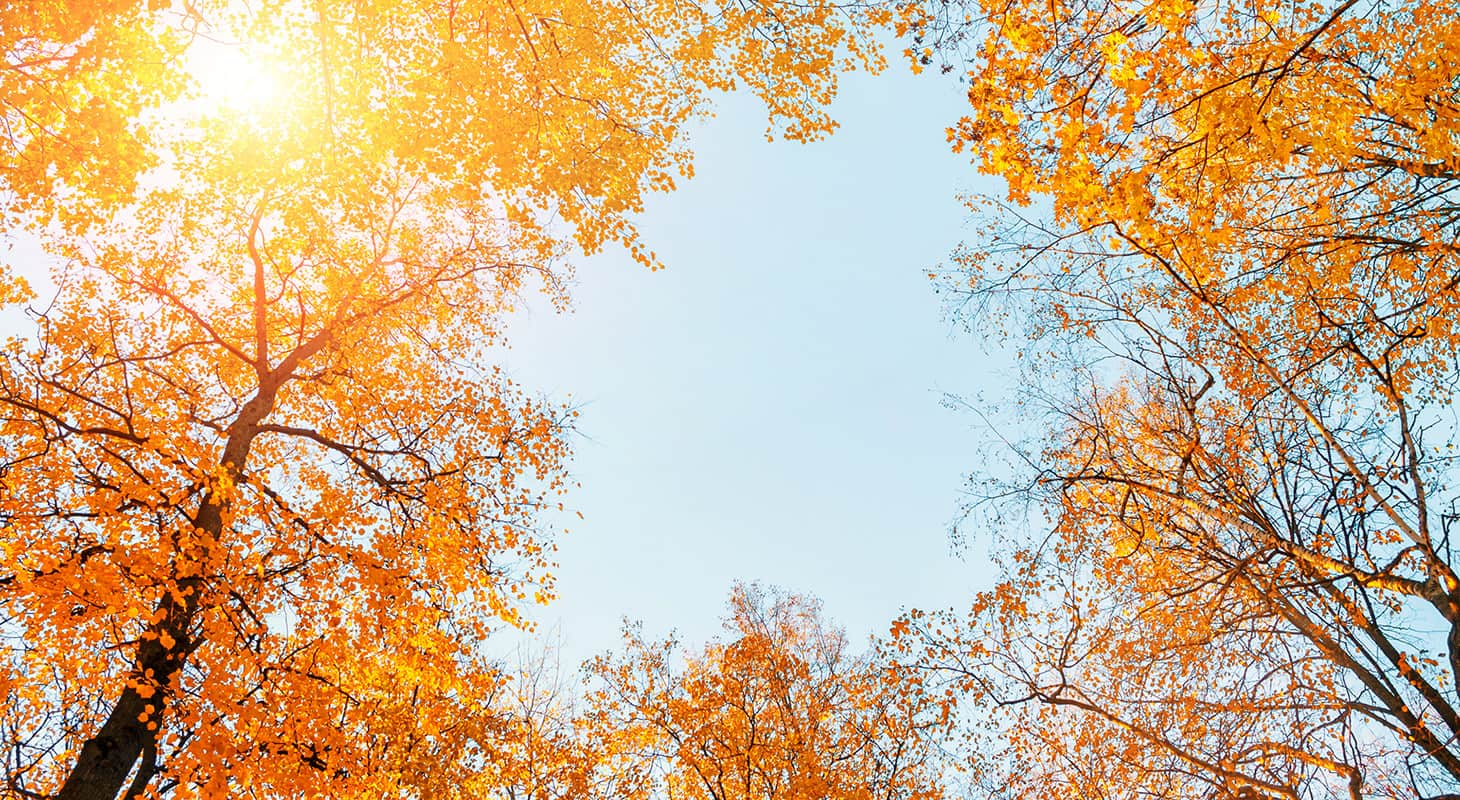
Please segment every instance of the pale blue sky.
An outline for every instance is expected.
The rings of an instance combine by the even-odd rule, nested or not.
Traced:
[[[959,194],[988,188],[965,158],[950,154],[942,133],[966,103],[957,82],[933,75],[915,77],[897,60],[884,75],[846,78],[835,112],[843,127],[828,141],[807,145],[765,141],[763,112],[747,96],[724,97],[716,119],[693,130],[698,175],[673,195],[654,197],[641,220],[643,236],[669,268],[653,274],[613,251],[580,264],[573,313],[529,312],[515,323],[505,365],[525,385],[582,405],[573,474],[582,485],[568,500],[585,515],[560,542],[560,601],[535,615],[547,626],[559,625],[568,663],[615,645],[622,616],[641,619],[656,636],[677,628],[692,643],[716,633],[732,580],[758,580],[822,597],[827,613],[857,638],[883,632],[900,607],[958,604],[988,578],[977,546],[961,561],[951,557],[946,528],[958,505],[963,474],[978,462],[973,450],[987,440],[974,416],[940,407],[943,392],[969,394],[1007,381],[1007,368],[945,320],[926,271],[945,258],[966,231]]]

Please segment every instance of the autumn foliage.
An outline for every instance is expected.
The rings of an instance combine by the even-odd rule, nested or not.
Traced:
[[[150,23],[149,3],[139,0],[39,0],[0,8],[0,51],[6,55],[0,71],[0,176],[7,193],[0,210],[8,227],[25,211],[62,211],[69,218],[88,210],[103,210],[127,200],[139,173],[157,163],[148,148],[149,134],[138,118],[142,109],[177,95],[181,77],[175,63],[183,40],[174,32]]]
[[[810,800],[832,797],[854,800],[939,800],[943,797],[942,766],[933,742],[941,720],[930,706],[911,704],[888,666],[851,650],[844,634],[821,619],[819,604],[808,598],[741,585],[731,595],[724,639],[709,643],[702,651],[686,653],[674,639],[646,640],[637,625],[626,629],[624,651],[599,657],[588,667],[596,685],[585,721],[593,739],[615,758],[615,771],[635,779],[619,796],[635,798],[672,797],[702,800]]]
[[[776,129],[800,140],[831,130],[824,110],[841,69],[879,64],[854,9],[825,3],[302,2],[10,4],[0,15],[5,132],[0,157],[10,231],[41,242],[56,268],[13,264],[5,299],[26,305],[23,330],[0,347],[0,516],[6,529],[0,556],[0,732],[6,793],[21,797],[443,797],[466,793],[492,732],[466,723],[489,712],[502,680],[480,646],[493,629],[518,622],[521,604],[551,596],[552,537],[541,511],[560,502],[570,411],[533,398],[490,366],[503,318],[521,292],[541,290],[561,300],[564,260],[615,241],[652,265],[629,220],[648,192],[667,190],[692,170],[681,127],[705,110],[710,91],[743,84],[766,99]],[[190,80],[186,53],[211,45],[240,55],[234,86],[271,79],[278,91],[255,106],[230,101],[228,88]]]
[[[964,736],[973,789],[998,798],[1460,798],[1460,577],[1453,560],[1460,295],[1460,6],[1452,0],[909,0],[895,3],[540,0],[195,2],[45,0],[0,8],[0,217],[9,236],[46,263],[9,263],[0,281],[9,333],[0,347],[0,757],[7,797],[414,797],[938,800],[952,780],[935,742],[953,724]],[[718,91],[744,87],[765,101],[771,133],[802,141],[827,134],[839,73],[881,67],[876,26],[895,24],[915,70],[935,66],[967,81],[969,106],[948,140],[1008,187],[1003,199],[975,205],[985,226],[937,278],[964,321],[1015,343],[1027,377],[1017,407],[1032,435],[1010,445],[1022,470],[978,485],[969,521],[994,526],[1001,580],[961,610],[907,612],[875,653],[857,654],[807,597],[737,587],[722,638],[693,650],[628,629],[623,649],[592,661],[581,698],[540,662],[509,668],[489,657],[489,637],[553,594],[554,511],[561,509],[573,412],[516,385],[491,365],[508,314],[526,292],[565,302],[569,261],[612,244],[657,267],[631,221],[651,192],[669,191],[694,171],[685,131]],[[220,48],[235,60],[223,85],[196,66]]]
[[[948,135],[1008,185],[1008,201],[985,206],[986,231],[959,256],[942,284],[969,321],[1017,337],[1033,379],[1023,401],[1048,434],[1015,448],[1028,468],[1000,484],[983,484],[974,506],[1028,527],[1002,555],[1005,579],[962,612],[914,613],[900,621],[894,651],[930,678],[929,701],[974,708],[988,728],[969,727],[982,777],[1002,797],[1454,797],[1460,784],[1460,579],[1454,567],[1454,394],[1457,364],[1455,251],[1460,10],[1449,2],[1157,2],[962,2],[906,6],[900,24],[913,41],[911,56],[967,75],[971,110]]]

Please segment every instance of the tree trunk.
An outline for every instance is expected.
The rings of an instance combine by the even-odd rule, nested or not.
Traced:
[[[115,800],[129,786],[129,779],[144,753],[155,753],[161,728],[161,718],[187,658],[200,642],[194,641],[189,630],[199,610],[204,578],[201,572],[205,559],[194,572],[175,581],[175,591],[165,592],[158,606],[158,621],[148,628],[137,648],[131,680],[114,705],[105,723],[82,747],[72,771],[53,800]],[[257,424],[272,410],[279,382],[266,381],[256,396],[244,405],[229,431],[222,459],[236,483],[240,481]],[[216,543],[222,539],[223,513],[229,499],[210,490],[204,496],[193,525]]]

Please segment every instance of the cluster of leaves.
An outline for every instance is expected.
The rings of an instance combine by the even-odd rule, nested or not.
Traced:
[[[149,135],[138,112],[178,91],[180,75],[167,64],[180,52],[183,39],[168,27],[150,24],[166,4],[139,0],[39,0],[0,8],[0,51],[6,55],[0,67],[0,179],[6,190],[3,224],[12,226],[19,215],[36,210],[58,211],[55,194],[63,193],[67,202],[59,208],[72,215],[122,202],[135,186],[136,175],[156,162],[148,151]]]
[[[1023,396],[1048,435],[1022,450],[1028,473],[980,499],[997,505],[1031,500],[1048,515],[1005,558],[1005,579],[964,612],[914,613],[899,621],[893,652],[926,677],[928,700],[996,708],[971,733],[980,743],[980,767],[1001,796],[1329,798],[1454,796],[1460,783],[1460,588],[1450,534],[1455,520],[1452,401],[1456,384],[1460,134],[1460,8],[1446,0],[1393,3],[1174,0],[1029,3],[1015,1],[909,4],[898,18],[915,43],[911,54],[966,67],[971,111],[948,135],[1009,186],[1009,201],[991,213],[987,236],[963,252],[944,283],[970,323],[1024,336],[1022,349],[1040,382]]]

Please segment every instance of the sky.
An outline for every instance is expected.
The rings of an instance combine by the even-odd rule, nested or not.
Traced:
[[[943,396],[995,393],[1009,381],[1008,361],[947,321],[928,274],[967,233],[961,194],[996,189],[946,145],[944,131],[967,103],[956,81],[933,75],[914,76],[895,58],[885,74],[845,78],[834,112],[843,127],[827,141],[807,145],[766,141],[764,114],[751,96],[722,97],[716,118],[692,130],[697,176],[672,194],[653,197],[639,221],[644,239],[669,268],[653,273],[613,250],[578,263],[573,312],[557,315],[543,302],[512,321],[504,366],[522,384],[580,407],[569,506],[584,514],[559,541],[559,601],[534,613],[538,624],[561,639],[565,663],[574,663],[616,645],[623,618],[641,620],[652,636],[673,632],[696,644],[716,634],[733,581],[757,581],[822,598],[826,616],[843,625],[855,641],[884,632],[900,608],[960,605],[991,578],[978,543],[956,558],[947,535],[978,448],[989,440],[976,415],[943,407]]]

